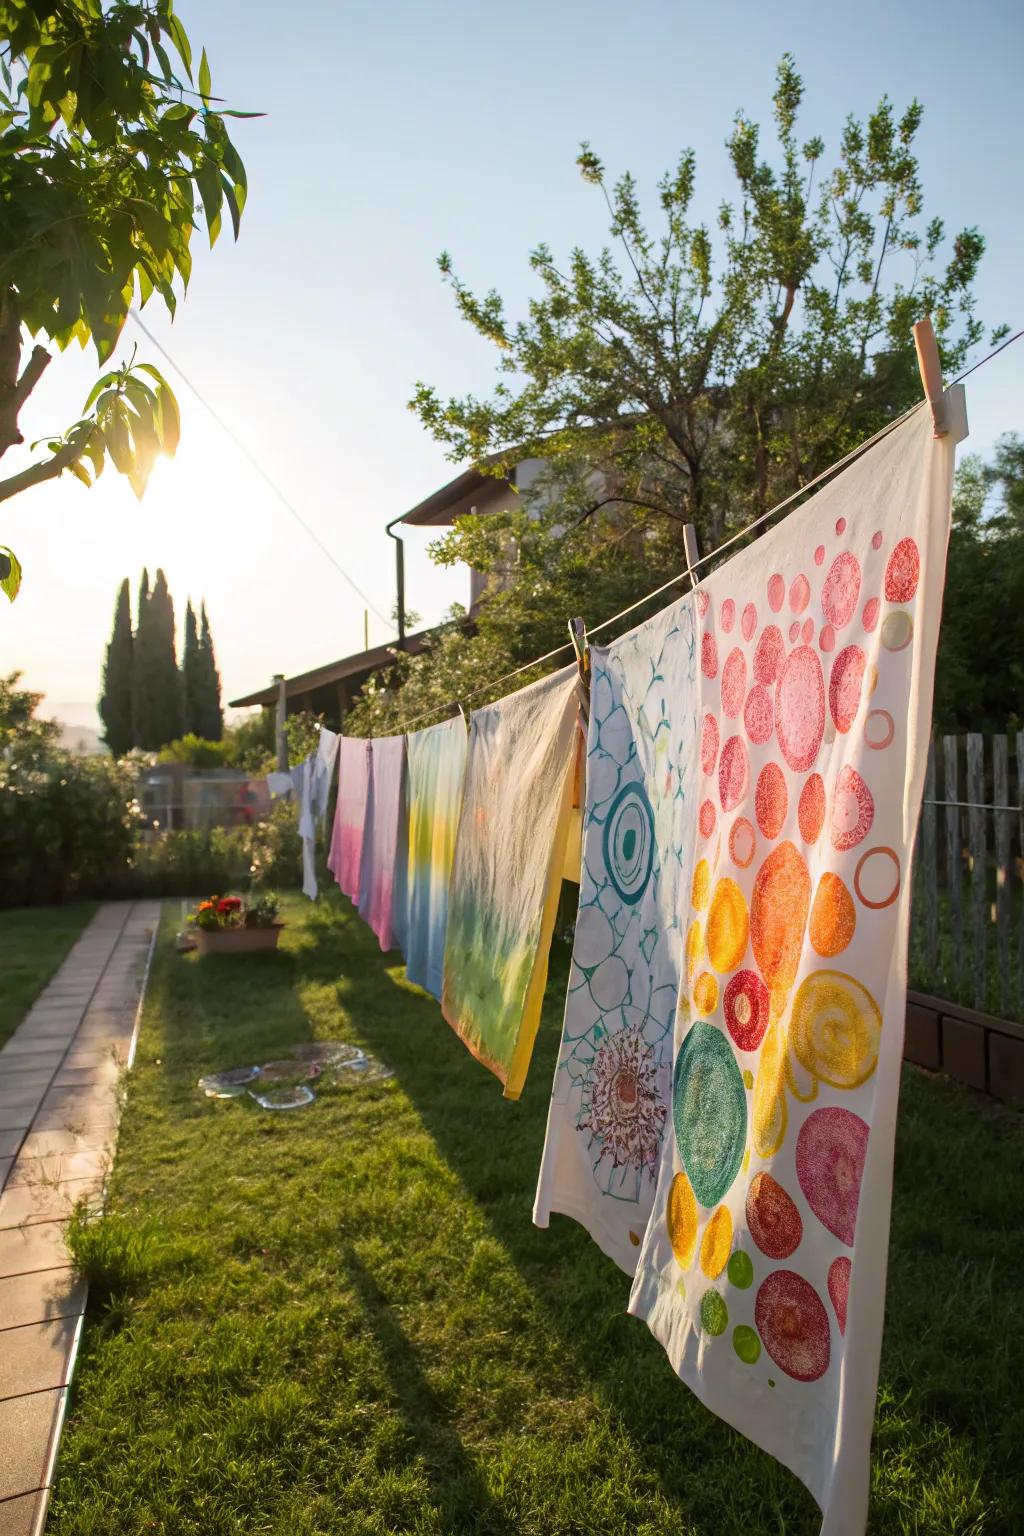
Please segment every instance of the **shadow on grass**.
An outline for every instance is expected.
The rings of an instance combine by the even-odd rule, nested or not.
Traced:
[[[532,1227],[531,1210],[560,1031],[568,955],[556,948],[530,1078],[518,1105],[503,1101],[499,1084],[472,1059],[441,1017],[437,1003],[405,984],[400,955],[381,956],[369,931],[338,908],[310,916],[309,943],[291,955],[297,982],[339,975],[337,995],[361,1043],[388,1061],[442,1156],[485,1215],[577,1372],[588,1380],[666,1496],[700,1531],[777,1530],[792,1536],[818,1531],[820,1515],[806,1490],[788,1472],[705,1410],[679,1382],[644,1325],[625,1316],[629,1283],[574,1222],[558,1216],[548,1233]],[[898,1142],[887,1329],[883,1350],[874,1467],[871,1531],[939,1530],[966,1533],[1024,1529],[1024,1511],[1016,1476],[1014,1446],[1023,1427],[1016,1386],[1024,1361],[1005,1341],[1018,1339],[1022,1291],[1016,1264],[1024,1202],[1024,1120],[949,1083],[907,1071]],[[371,1276],[352,1273],[389,1359],[408,1362],[408,1348]],[[728,1464],[736,1504],[724,1512],[720,1480],[702,1477],[702,1467]],[[410,1406],[444,1415],[416,1371]],[[997,1295],[991,1280],[996,1265],[1007,1281]]]

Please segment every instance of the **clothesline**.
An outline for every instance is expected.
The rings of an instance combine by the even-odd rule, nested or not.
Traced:
[[[615,624],[672,588],[688,580],[695,585],[693,571],[717,559],[728,548],[745,538],[757,528],[802,498],[831,476],[847,466],[901,425],[916,412],[927,407],[927,401],[920,401],[911,407],[775,506],[751,521],[709,552],[688,564],[687,568],[619,612],[590,629],[587,634],[595,635]],[[571,640],[466,693],[433,706],[402,723],[402,730],[406,731],[440,711],[453,709],[573,649]],[[989,362],[1024,335],[1022,328],[951,381],[947,388],[958,384]]]

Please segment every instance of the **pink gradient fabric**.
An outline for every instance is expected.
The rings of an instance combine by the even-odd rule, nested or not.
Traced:
[[[327,865],[344,894],[357,903],[359,896],[365,825],[370,782],[371,742],[367,740],[342,736],[339,741],[338,756],[338,794]]]
[[[374,739],[370,759],[370,784],[362,854],[362,866],[358,906],[360,913],[376,935],[383,951],[401,947],[404,941],[406,896],[407,830],[405,783],[406,740],[403,735]]]

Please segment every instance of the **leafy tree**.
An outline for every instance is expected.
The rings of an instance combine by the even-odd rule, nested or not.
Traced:
[[[957,472],[953,508],[953,521],[937,665],[934,715],[938,729],[949,732],[1017,730],[1024,721],[1024,439],[1014,433],[1002,437],[989,464],[974,455],[965,458]]]
[[[152,590],[140,607],[135,647],[135,745],[147,750],[156,750],[182,734],[182,697],[176,657],[173,604],[163,570],[158,570]]]
[[[134,747],[133,718],[133,670],[134,641],[132,631],[129,582],[126,577],[120,586],[116,603],[112,635],[107,647],[99,711],[105,727],[104,738],[114,757],[121,757]]]
[[[36,712],[43,699],[44,694],[18,688],[21,672],[16,671],[0,677],[0,761],[9,764],[29,765],[57,745],[60,734],[60,726],[56,721],[40,719]]]
[[[156,292],[173,315],[177,303],[175,280],[185,289],[191,272],[191,236],[201,209],[211,245],[217,240],[226,208],[236,237],[246,194],[245,169],[227,133],[225,117],[247,115],[220,109],[203,49],[193,90],[192,44],[168,0],[0,0],[0,150],[4,167],[0,224],[0,455],[23,441],[18,416],[52,359],[38,340],[23,364],[24,332],[64,349],[73,341],[94,345],[101,365],[110,361],[132,302],[142,306]],[[102,471],[107,455],[140,497],[157,453],[173,454],[178,440],[178,409],[172,391],[154,366],[135,362],[104,372],[89,396],[81,419],[46,445],[46,457],[0,481],[0,502],[68,471],[88,486]],[[13,601],[20,581],[20,566],[11,551],[3,547],[0,582]]]
[[[198,628],[190,598],[186,607],[181,675],[182,680],[183,720],[184,729],[187,735],[202,736],[201,679],[202,666]]]
[[[977,229],[964,229],[948,243],[938,217],[926,223],[914,144],[923,111],[916,100],[899,115],[886,97],[864,124],[850,116],[830,162],[822,138],[797,132],[804,83],[788,54],[778,66],[773,116],[778,148],[765,154],[758,125],[739,113],[728,142],[737,193],[720,207],[715,231],[691,218],[698,167],[690,150],[658,184],[659,228],[647,225],[634,179],[627,173],[611,185],[597,156],[584,144],[578,162],[584,180],[606,200],[613,244],[594,255],[575,247],[563,264],[542,244],[529,257],[540,288],[523,319],[512,321],[496,291],[478,297],[458,277],[447,252],[438,262],[463,318],[498,352],[499,378],[492,396],[443,398],[427,383],[419,383],[410,406],[452,459],[504,480],[528,458],[546,466],[512,513],[462,518],[431,550],[439,564],[464,561],[489,575],[493,585],[472,626],[456,614],[420,658],[400,657],[388,676],[371,680],[346,722],[347,731],[386,731],[565,641],[567,617],[580,613],[592,624],[634,601],[683,567],[682,527],[693,522],[704,552],[801,487],[921,397],[911,325],[931,312],[945,365],[955,369],[982,333],[974,312],[973,283],[985,244]]]
[[[133,746],[142,746],[140,731],[145,710],[142,693],[142,669],[139,662],[140,643],[143,633],[150,596],[148,570],[144,567],[141,575],[138,592],[134,638],[133,657],[132,724]]]
[[[759,127],[740,112],[727,142],[737,191],[719,210],[716,233],[690,216],[698,168],[689,149],[659,183],[660,228],[645,223],[636,182],[628,172],[611,186],[599,157],[584,143],[577,162],[585,180],[604,196],[619,260],[608,246],[595,257],[576,247],[562,265],[544,244],[529,257],[541,289],[524,320],[511,321],[497,292],[478,297],[459,279],[446,252],[439,263],[464,319],[499,352],[500,379],[491,399],[445,398],[420,382],[410,406],[455,461],[468,459],[500,479],[525,458],[543,457],[551,467],[541,490],[577,518],[627,506],[677,529],[692,521],[705,550],[802,485],[921,396],[910,327],[930,311],[945,365],[955,369],[981,335],[971,288],[985,244],[977,229],[965,228],[947,246],[942,219],[925,220],[914,142],[923,112],[916,100],[899,115],[886,97],[864,124],[849,116],[831,163],[820,136],[801,141],[797,119],[805,86],[788,54],[778,66],[773,103],[778,152],[764,156]]]
[[[203,601],[201,608],[201,622],[197,668],[197,722],[195,728],[197,733],[212,741],[219,741],[223,734],[223,714],[221,700],[221,685],[207,612]]]

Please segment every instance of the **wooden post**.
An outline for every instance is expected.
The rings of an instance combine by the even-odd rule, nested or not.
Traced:
[[[986,869],[987,859],[985,810],[980,808],[985,802],[984,757],[984,737],[979,733],[967,733],[967,798],[970,804],[968,816],[971,869],[972,949],[973,999],[975,1008],[985,1011],[987,1003],[987,971],[988,909],[986,887]]]
[[[686,523],[683,530],[685,558],[692,588],[696,587],[698,580],[695,570],[699,557],[698,543],[695,526],[691,523]]]
[[[959,792],[958,763],[958,744],[956,736],[947,735],[943,738],[945,810],[946,874],[949,897],[949,919],[951,942],[954,994],[959,990],[963,976],[962,848],[960,829]]]
[[[1010,855],[1012,820],[1009,810],[1002,812],[997,810],[993,813],[995,822],[997,959],[1000,990],[1000,1004],[1003,1017],[1011,1017],[1010,927],[1011,912]],[[1010,806],[1009,791],[1008,739],[1004,733],[993,738],[993,803],[997,806]]]
[[[284,674],[275,674],[274,681],[277,691],[275,715],[275,734],[277,757],[277,767],[279,771],[287,771],[289,766],[287,737],[285,730],[285,723],[287,711],[286,685]]]

